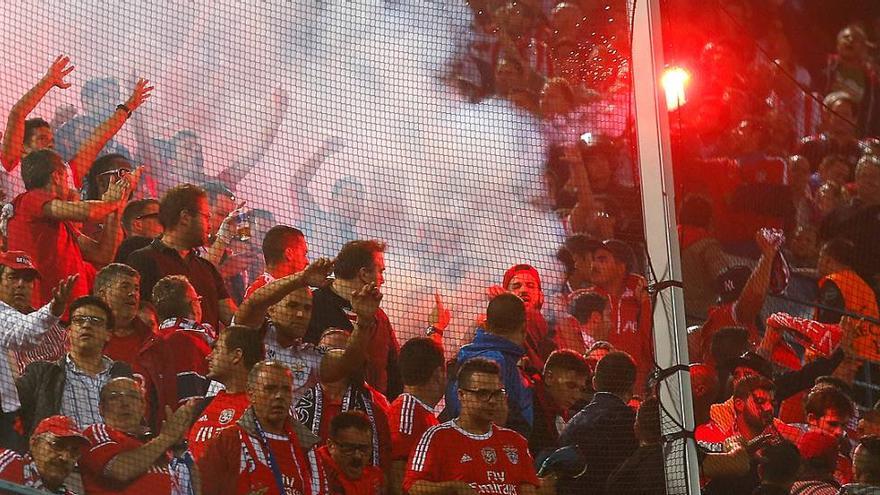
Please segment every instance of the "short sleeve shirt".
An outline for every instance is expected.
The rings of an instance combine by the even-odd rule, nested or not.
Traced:
[[[406,460],[419,440],[428,428],[438,425],[438,420],[429,406],[411,394],[403,393],[390,404],[389,422],[392,446],[392,460]]]
[[[176,250],[165,245],[157,238],[148,246],[132,253],[128,259],[128,264],[137,270],[141,276],[141,298],[150,302],[153,288],[160,278],[170,275],[185,275],[202,299],[203,322],[210,324],[214,328],[219,328],[219,301],[231,298],[220,274],[211,262],[199,256],[192,250],[183,258]]]
[[[403,484],[405,491],[409,491],[416,482],[421,480],[433,482],[460,481],[468,483],[477,494],[492,494],[501,493],[515,495],[520,493],[519,487],[525,484],[537,487],[539,483],[525,438],[512,430],[493,425],[490,431],[483,435],[477,435],[464,431],[454,420],[428,429],[417,444],[408,465]]]
[[[40,299],[38,307],[51,300],[51,293],[61,280],[71,275],[80,274],[72,291],[72,300],[88,294],[93,283],[96,271],[92,265],[84,260],[77,239],[81,234],[71,222],[55,220],[46,216],[43,211],[44,206],[51,201],[58,199],[53,193],[39,189],[34,189],[19,195],[13,200],[13,215],[8,222],[8,251],[19,250],[30,255],[40,274]]]
[[[219,432],[236,424],[250,404],[246,392],[230,394],[225,391],[220,391],[211,401],[191,428],[188,438],[188,444],[193,457],[197,460],[201,457],[208,441],[216,436]]]
[[[164,455],[142,475],[123,486],[110,480],[103,474],[107,465],[112,459],[121,454],[142,447],[143,442],[105,424],[95,424],[88,427],[84,432],[90,444],[80,459],[79,463],[82,473],[85,491],[90,495],[100,495],[123,494],[131,495],[154,494],[170,494],[173,485],[171,472],[168,467],[168,459]]]

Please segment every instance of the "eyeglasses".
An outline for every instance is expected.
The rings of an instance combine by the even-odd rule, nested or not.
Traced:
[[[155,213],[149,213],[141,215],[136,216],[135,219],[137,220],[141,220],[151,218],[156,218],[160,217],[158,212],[153,212]]]
[[[364,444],[346,443],[333,441],[333,444],[341,450],[343,454],[348,455],[352,455],[356,453],[360,453],[364,455],[370,455],[372,450],[372,444]]]
[[[507,394],[506,390],[502,388],[494,390],[484,389],[469,389],[461,388],[458,390],[471,393],[475,395],[477,399],[483,402],[489,402],[493,401],[497,399],[501,399],[505,398]]]
[[[99,177],[114,176],[117,180],[132,173],[130,169],[120,168],[106,171],[98,174]]]
[[[83,315],[76,315],[71,318],[70,322],[79,325],[83,325],[87,323],[98,325],[102,325],[102,326],[106,324],[106,319],[99,317],[95,316]]]

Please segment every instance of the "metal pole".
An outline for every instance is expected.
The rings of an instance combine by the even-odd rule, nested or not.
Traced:
[[[635,0],[633,15],[632,75],[634,83],[638,154],[647,250],[658,280],[681,280],[679,246],[677,234],[669,130],[666,104],[660,80],[664,67],[659,0]],[[658,293],[654,313],[653,330],[656,360],[661,369],[689,363],[687,351],[687,333],[682,292],[680,288],[672,287]],[[699,495],[699,471],[694,440],[689,437],[665,442],[664,448],[667,494]],[[688,372],[679,371],[660,383],[659,398],[661,402],[664,434],[679,433],[683,430],[693,431],[694,426],[690,379]]]

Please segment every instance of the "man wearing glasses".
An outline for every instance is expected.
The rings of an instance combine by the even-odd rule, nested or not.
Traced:
[[[410,460],[404,480],[404,491],[410,495],[496,493],[527,495],[536,494],[540,482],[533,468],[533,460],[529,452],[526,439],[514,431],[497,426],[493,422],[506,399],[506,392],[502,385],[500,368],[495,362],[482,358],[472,358],[459,366],[457,378],[460,413],[458,417],[448,422],[429,428],[416,446]]]
[[[62,416],[53,416],[42,420],[35,430],[30,442],[30,451],[23,456],[11,450],[0,450],[0,479],[4,480],[45,492],[61,495],[74,495],[74,493],[64,486],[64,482],[73,471],[76,463],[88,442],[74,422],[69,418]]]
[[[342,413],[331,420],[328,443],[317,450],[317,454],[327,475],[328,495],[341,495],[354,494],[375,495],[381,493],[383,476],[381,468],[370,464],[372,449],[372,428],[369,418],[361,411],[354,410]]]
[[[25,432],[29,435],[40,421],[50,416],[62,414],[74,420],[77,425],[86,425],[103,422],[99,408],[99,397],[102,387],[114,377],[132,377],[131,367],[126,363],[112,360],[103,354],[104,347],[110,337],[110,331],[114,323],[110,307],[100,299],[92,296],[84,296],[70,304],[69,353],[57,362],[38,361],[30,364],[16,384],[21,404],[21,416]]]

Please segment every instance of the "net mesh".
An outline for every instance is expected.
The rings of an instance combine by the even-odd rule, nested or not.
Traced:
[[[308,259],[333,258],[350,240],[375,239],[385,242],[382,279],[382,306],[400,343],[425,334],[426,325],[442,326],[445,307],[452,319],[442,337],[448,359],[473,340],[492,296],[509,289],[530,306],[526,329],[527,371],[536,375],[553,348],[569,348],[595,365],[607,340],[636,359],[636,396],[646,399],[652,359],[650,283],[657,282],[645,247],[632,82],[633,1],[479,0],[448,2],[358,0],[349,2],[177,2],[129,3],[42,1],[17,6],[0,20],[0,108],[10,113],[2,148],[3,229],[6,250],[21,251],[3,262],[26,272],[32,262],[42,275],[31,295],[0,280],[0,293],[14,309],[43,306],[66,276],[77,274],[70,299],[92,293],[109,300],[118,320],[134,313],[113,302],[123,268],[102,277],[96,271],[114,260],[139,270],[142,296],[160,311],[144,303],[137,320],[147,332],[110,340],[103,353],[133,365],[148,389],[147,422],[161,429],[163,392],[162,355],[193,362],[175,382],[175,400],[206,395],[205,358],[217,334],[196,325],[198,344],[161,343],[143,352],[150,327],[169,322],[168,301],[192,299],[186,287],[153,275],[186,272],[202,300],[202,319],[218,330],[230,321],[225,299],[242,306],[248,287],[268,281],[263,242],[271,227],[281,224],[300,228],[308,244]],[[685,300],[691,361],[721,367],[752,346],[777,376],[814,364],[802,393],[821,375],[835,374],[849,384],[861,414],[877,400],[877,232],[880,175],[873,87],[877,46],[858,42],[876,34],[871,26],[851,27],[851,47],[832,38],[847,22],[879,15],[868,6],[847,8],[825,20],[822,12],[731,2],[661,1],[667,65],[684,69],[664,76],[671,134]],[[574,417],[559,441],[580,444],[587,475],[559,481],[557,493],[596,493],[611,478],[608,492],[689,492],[683,439],[660,441],[656,434],[680,432],[681,396],[672,385],[667,398],[639,411],[639,428],[628,408],[604,425],[590,413]],[[30,435],[41,418],[61,412],[84,426],[100,419],[98,382],[70,379],[61,398],[46,393],[30,364],[61,359],[90,314],[77,310],[63,316],[72,326],[51,328],[37,345],[11,344],[9,368],[0,369],[3,438],[12,438],[13,410],[21,406],[23,432]],[[119,203],[127,172],[141,174],[131,199],[160,198],[180,184],[193,183],[208,191],[208,203],[179,214],[210,235],[198,261],[172,269],[137,254],[162,230],[156,202]],[[268,355],[295,368],[293,409],[324,438],[317,368],[334,357],[277,345],[273,327],[266,327]],[[352,326],[353,308],[336,320],[323,314],[324,295],[317,291],[308,339],[317,342],[326,327]],[[695,397],[696,422],[730,427],[723,418],[698,409],[731,396],[731,383],[718,383],[717,397]],[[835,51],[865,49],[865,77],[824,60]],[[398,371],[392,360],[365,378],[392,399]],[[804,423],[803,394],[791,396],[774,413],[783,423]],[[552,438],[561,431],[548,411],[542,384],[529,404]],[[375,425],[376,395],[355,386],[348,400]],[[602,281],[615,261],[628,261],[620,295],[610,298]],[[179,473],[175,493],[186,493],[188,471],[180,456],[168,468]],[[540,273],[536,288],[510,280],[529,265]],[[481,457],[488,464],[514,456],[506,446]],[[814,25],[824,38],[806,39],[793,24]],[[510,398],[509,427],[525,412]],[[590,443],[605,430],[616,432],[611,442]],[[95,461],[83,461],[74,473],[87,476]],[[563,455],[558,472],[577,471]],[[721,444],[696,435],[705,450]],[[102,430],[90,429],[89,440],[100,443]],[[596,250],[599,240],[623,240]],[[581,394],[572,413],[591,397]],[[192,330],[175,318],[172,328]]]

